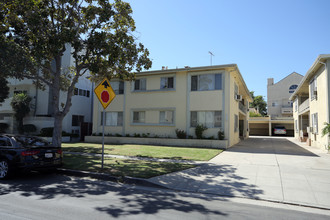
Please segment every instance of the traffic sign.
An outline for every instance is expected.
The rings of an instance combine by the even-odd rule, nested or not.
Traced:
[[[106,77],[94,90],[94,92],[98,98],[104,109],[108,108],[107,107],[112,101],[115,97],[116,96],[115,93]]]

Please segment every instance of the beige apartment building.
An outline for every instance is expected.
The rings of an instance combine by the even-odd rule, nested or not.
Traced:
[[[267,112],[268,116],[260,118],[258,117],[251,117],[249,121],[250,123],[250,135],[259,135],[272,136],[274,132],[274,126],[285,126],[288,136],[294,136],[293,104],[290,97],[294,92],[298,86],[303,77],[303,76],[295,72],[293,72],[287,76],[276,83],[274,83],[274,78],[267,78]]]
[[[295,91],[290,98],[294,103],[294,109],[293,113],[295,133],[294,136],[301,141],[306,141],[308,145],[312,145],[321,149],[328,149],[329,141],[329,137],[326,135],[322,137],[322,130],[325,125],[323,123],[329,123],[329,85],[330,85],[329,76],[330,54],[326,54],[322,55],[319,55],[300,83]]]
[[[239,142],[241,138],[247,138],[249,134],[248,127],[248,108],[249,104],[252,100],[248,89],[236,64],[212,66],[174,69],[164,69],[157,71],[153,71],[141,72],[136,74],[136,80],[131,82],[112,81],[111,84],[116,94],[116,98],[112,102],[105,111],[105,134],[110,134],[120,136],[144,136],[162,138],[176,138],[176,129],[184,130],[187,134],[187,137],[192,136],[195,138],[195,127],[200,123],[208,128],[204,133],[205,137],[217,139],[219,130],[223,131],[229,147]],[[98,134],[102,132],[102,114],[103,108],[97,99],[94,99],[93,120],[93,133]]]

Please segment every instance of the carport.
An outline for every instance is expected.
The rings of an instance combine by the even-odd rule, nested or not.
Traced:
[[[294,123],[293,118],[289,117],[280,117],[272,118],[268,116],[266,117],[250,117],[249,120],[249,133],[250,135],[261,136],[271,136],[275,135],[273,133],[274,127],[280,125],[285,127],[287,131],[287,136],[294,136]]]

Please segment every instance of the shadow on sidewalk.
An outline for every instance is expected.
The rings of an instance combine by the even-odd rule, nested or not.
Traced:
[[[200,166],[183,171],[152,178],[148,180],[153,183],[154,183],[173,189],[186,191],[193,192],[199,192],[232,197],[242,197],[247,198],[260,199],[258,196],[264,194],[262,190],[258,189],[253,180],[244,177],[236,172],[238,169],[231,165],[208,164],[204,164]]]

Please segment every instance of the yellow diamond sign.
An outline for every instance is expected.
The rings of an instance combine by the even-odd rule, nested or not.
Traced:
[[[112,88],[107,78],[105,78],[94,90],[94,92],[98,98],[104,109],[108,108],[107,107],[112,101],[115,97],[116,96],[115,93]]]

